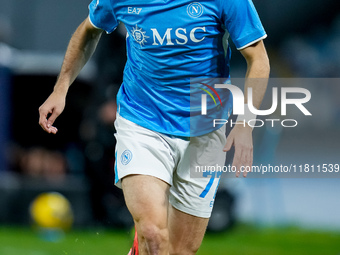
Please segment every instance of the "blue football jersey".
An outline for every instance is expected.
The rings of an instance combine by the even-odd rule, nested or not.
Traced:
[[[219,128],[209,124],[201,124],[201,118],[207,117],[202,115],[199,101],[201,93],[214,86],[208,82],[198,82],[197,86],[190,82],[191,78],[200,78],[205,79],[221,77],[229,78],[229,71],[230,49],[227,42],[229,35],[237,48],[241,49],[267,36],[251,0],[206,0],[195,2],[188,0],[93,0],[89,6],[89,18],[93,25],[110,33],[117,27],[120,22],[125,25],[127,32],[127,61],[124,72],[123,82],[117,96],[118,110],[121,116],[143,127],[159,132],[172,135],[190,137],[204,134]],[[232,98],[229,92],[225,91],[221,92],[215,91],[218,96],[218,104],[208,104],[217,107],[218,111],[211,111],[210,118],[228,118],[232,108]],[[197,100],[192,101],[193,95],[197,95]]]

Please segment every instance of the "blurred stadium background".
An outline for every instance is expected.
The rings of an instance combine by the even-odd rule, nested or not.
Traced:
[[[115,95],[119,87],[125,59],[124,28],[120,28],[112,34],[103,36],[96,53],[70,90],[65,111],[56,123],[59,131],[57,136],[45,135],[38,124],[38,109],[53,88],[69,38],[77,26],[87,15],[88,0],[30,0],[0,0],[0,255],[91,254],[126,254],[132,241],[131,233],[132,221],[122,199],[121,191],[113,187],[114,137],[112,124],[115,118]],[[271,61],[272,78],[332,78],[332,86],[311,86],[312,99],[310,105],[314,121],[303,121],[295,130],[279,129],[255,131],[255,162],[308,164],[339,163],[340,147],[340,86],[335,78],[339,78],[340,68],[340,10],[337,1],[331,0],[253,0],[268,34],[265,41]],[[198,254],[340,254],[340,178],[254,178],[242,179],[224,178],[222,184],[208,234]],[[74,214],[73,230],[69,232],[58,242],[49,242],[32,231],[29,215],[29,205],[38,194],[51,191],[60,192],[70,201]],[[231,69],[232,77],[244,77],[246,63],[234,48]]]

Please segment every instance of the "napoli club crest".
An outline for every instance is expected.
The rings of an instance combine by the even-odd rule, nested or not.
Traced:
[[[130,150],[126,150],[122,153],[121,158],[121,163],[124,165],[126,165],[131,161],[132,157],[132,152]]]

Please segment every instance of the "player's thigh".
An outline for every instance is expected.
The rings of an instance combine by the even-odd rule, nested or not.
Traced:
[[[153,176],[166,182],[171,185],[174,166],[175,162],[172,156],[174,153],[168,141],[163,138],[161,134],[138,125],[124,118],[117,113],[117,118],[115,123],[116,131],[117,131],[115,135],[117,140],[116,149],[115,174],[115,185],[121,188],[121,180],[130,175],[138,175]]]
[[[182,212],[170,205],[169,209],[168,224],[169,233],[170,239],[170,254],[195,254],[200,246],[202,242],[208,223],[209,219],[195,216]]]
[[[166,228],[167,224],[167,215],[169,195],[169,184],[155,177],[146,175],[128,175],[122,179],[122,187],[126,204],[137,225],[142,221],[151,223],[161,228]]]
[[[220,181],[221,171],[214,170],[210,167],[220,166],[221,167],[224,165],[226,153],[222,151],[226,141],[224,128],[220,129],[200,137],[194,137],[190,139],[190,143],[184,151],[181,159],[173,176],[173,184],[170,189],[170,202],[173,207],[185,213],[202,218],[210,218],[214,202],[217,189]]]

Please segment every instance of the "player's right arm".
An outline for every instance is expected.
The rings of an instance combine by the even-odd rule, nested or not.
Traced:
[[[94,27],[87,17],[79,26],[71,38],[67,49],[59,76],[51,94],[43,104],[39,107],[39,124],[46,132],[56,134],[58,130],[53,125],[55,120],[62,112],[64,110],[67,92],[70,86],[76,78],[83,67],[92,55],[95,50],[103,30]]]

